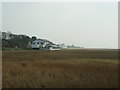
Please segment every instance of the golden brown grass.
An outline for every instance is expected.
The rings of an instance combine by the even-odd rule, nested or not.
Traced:
[[[0,51],[0,89],[2,89],[2,51]]]
[[[20,51],[3,51],[3,88],[114,88],[118,87],[118,70],[117,51],[115,50],[71,50],[51,51],[36,51],[32,50],[26,51],[22,50]]]

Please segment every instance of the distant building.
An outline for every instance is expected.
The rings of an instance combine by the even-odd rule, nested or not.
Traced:
[[[59,45],[57,45],[53,43],[52,42],[45,39],[39,39],[35,40],[31,42],[29,42],[29,46],[33,49],[46,50],[60,50],[60,49]]]
[[[82,47],[72,45],[68,45],[67,48],[80,48]]]
[[[61,43],[60,48],[66,48],[68,47],[64,44],[62,44]]]

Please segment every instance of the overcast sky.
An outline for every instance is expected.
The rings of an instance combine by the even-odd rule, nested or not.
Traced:
[[[9,2],[4,2],[3,5],[2,9],[3,11],[2,15],[3,23],[2,21],[3,30],[1,31],[11,31],[12,33],[19,34],[25,34],[31,36],[36,36],[42,39],[47,39],[57,44],[58,43],[64,43],[68,45],[72,45],[73,44],[79,46],[87,47],[92,48],[118,48],[118,11],[117,2],[78,2],[80,3],[74,2],[60,2],[62,3],[48,2],[45,3],[41,2],[25,2]]]
[[[0,1],[0,31],[2,31],[2,3]],[[0,33],[0,35],[1,35],[1,34]]]

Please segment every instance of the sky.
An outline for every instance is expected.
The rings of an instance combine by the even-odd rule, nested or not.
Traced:
[[[0,3],[0,31],[2,31],[2,3]],[[0,35],[1,35],[1,34],[0,33]]]
[[[74,45],[82,47],[91,48],[118,48],[118,7],[117,2],[3,2],[2,5],[2,31],[10,31],[15,34],[25,34],[31,36],[29,37],[36,36],[42,39],[46,39],[51,41],[57,44],[61,44],[63,43],[67,45]]]

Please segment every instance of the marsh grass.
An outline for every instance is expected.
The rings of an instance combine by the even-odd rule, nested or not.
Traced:
[[[23,50],[19,51],[4,51],[3,54],[3,88],[114,88],[118,87],[118,68],[117,51],[115,50],[71,50],[51,51],[38,51],[30,50],[26,51]]]

